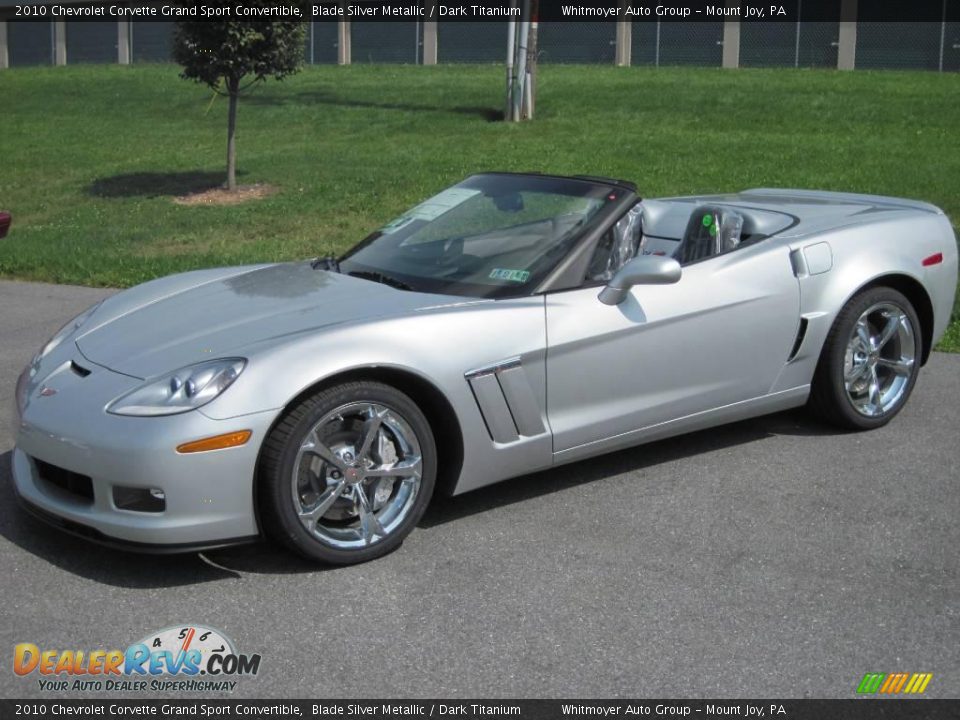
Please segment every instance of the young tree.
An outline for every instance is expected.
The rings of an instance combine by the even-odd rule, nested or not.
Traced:
[[[227,186],[229,190],[236,190],[236,146],[235,139],[237,107],[240,94],[249,87],[270,77],[280,80],[298,70],[303,60],[306,28],[303,22],[277,21],[268,22],[252,21],[180,21],[175,24],[173,58],[184,67],[180,77],[206,84],[216,92],[228,97]],[[254,5],[272,7],[270,2],[247,2],[246,6]]]

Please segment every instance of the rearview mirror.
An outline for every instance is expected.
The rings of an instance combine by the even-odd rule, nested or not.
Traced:
[[[524,208],[523,196],[518,192],[509,192],[511,193],[500,194],[493,196],[494,205],[502,212],[512,213],[522,211]]]
[[[609,281],[598,296],[600,301],[608,305],[617,305],[625,299],[631,287],[641,284],[670,284],[678,282],[681,277],[681,266],[675,259],[665,256],[645,255],[634,258],[625,264]]]

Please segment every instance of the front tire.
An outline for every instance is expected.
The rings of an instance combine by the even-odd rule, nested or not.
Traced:
[[[437,457],[433,434],[425,416],[410,398],[393,387],[378,382],[360,381],[330,387],[302,400],[285,414],[264,443],[258,474],[258,495],[261,520],[266,534],[307,558],[329,564],[348,565],[377,558],[397,548],[423,515],[434,489]]]
[[[919,371],[922,349],[919,319],[912,305],[904,295],[889,287],[876,287],[862,292],[853,297],[838,315],[825,342],[812,385],[809,406],[822,420],[844,428],[859,430],[876,428],[886,424],[904,407],[914,387]]]

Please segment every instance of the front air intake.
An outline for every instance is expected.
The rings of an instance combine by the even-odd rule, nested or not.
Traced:
[[[161,490],[154,488],[140,488],[121,486],[113,486],[113,497],[114,505],[119,509],[137,512],[152,513],[164,512],[166,508],[165,493]]]
[[[93,503],[94,495],[92,479],[88,476],[77,473],[34,458],[34,463],[41,481],[69,494],[74,497],[88,503]]]

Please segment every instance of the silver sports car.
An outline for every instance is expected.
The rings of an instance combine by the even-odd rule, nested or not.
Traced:
[[[641,200],[633,183],[605,178],[493,173],[475,175],[416,206],[372,234],[340,258],[196,271],[156,280],[111,297],[72,320],[36,355],[17,385],[18,432],[12,467],[16,488],[26,508],[61,528],[92,539],[135,548],[174,551],[231,544],[267,534],[309,558],[342,564],[364,561],[394,550],[415,526],[435,492],[458,494],[508,478],[672,435],[806,404],[822,418],[845,428],[868,429],[888,423],[906,404],[923,363],[948,324],[957,283],[958,251],[951,225],[941,210],[923,202],[828,192],[756,189],[728,195]]]

